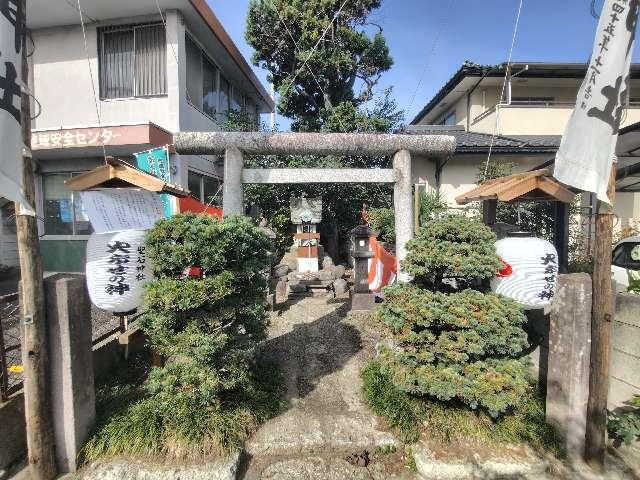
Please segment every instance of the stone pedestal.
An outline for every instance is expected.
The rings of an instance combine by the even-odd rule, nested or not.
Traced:
[[[85,288],[84,276],[75,275],[58,274],[44,280],[46,303],[46,317],[48,333],[49,347],[51,402],[56,449],[56,459],[60,473],[76,472],[78,454],[95,422],[95,397],[92,344],[92,328],[89,298]]]
[[[589,371],[591,332],[592,282],[588,274],[572,274],[558,276],[558,282],[550,317],[546,407],[547,421],[558,428],[565,438],[568,458],[578,459],[583,456],[585,444],[586,418],[589,386]]]
[[[375,295],[370,293],[352,293],[351,298],[351,311],[371,311],[375,309]]]

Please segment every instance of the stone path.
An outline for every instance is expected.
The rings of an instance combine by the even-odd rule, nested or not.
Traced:
[[[363,401],[359,372],[375,351],[375,340],[363,334],[362,319],[348,314],[348,301],[323,297],[308,297],[301,299],[293,299],[283,312],[273,314],[269,340],[265,347],[267,353],[278,360],[284,371],[286,388],[285,396],[288,406],[285,411],[262,426],[247,444],[243,478],[247,480],[330,479],[413,478],[412,472],[403,465],[395,465],[396,472],[391,472],[374,453],[400,447],[393,435],[370,413]],[[366,461],[362,457],[368,454],[370,458]]]

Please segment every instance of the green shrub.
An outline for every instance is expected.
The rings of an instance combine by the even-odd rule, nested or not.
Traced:
[[[408,254],[402,265],[407,272],[414,277],[414,281],[422,286],[433,290],[448,289],[450,285],[442,282],[455,280],[459,290],[469,287],[480,281],[492,278],[501,267],[495,248],[496,237],[492,230],[478,221],[461,215],[447,215],[442,218],[431,221],[419,229],[415,238],[407,243]]]
[[[431,292],[412,285],[401,284],[385,289],[385,301],[377,313],[378,318],[390,331],[393,346],[381,350],[380,359],[399,389],[412,394],[425,395],[444,401],[455,399],[468,405],[473,409],[484,408],[494,417],[516,404],[527,386],[523,364],[515,358],[527,345],[527,338],[522,326],[527,319],[516,304],[504,298],[471,290],[450,294]]]
[[[234,217],[219,221],[211,216],[186,214],[159,221],[149,233],[147,239],[147,253],[154,261],[154,280],[146,285],[144,299],[146,310],[139,323],[155,352],[167,358],[166,366],[152,369],[145,383],[139,387],[138,399],[119,409],[99,430],[90,444],[88,457],[116,454],[163,455],[188,458],[227,453],[240,447],[242,443],[278,402],[272,387],[262,383],[255,358],[256,344],[266,336],[267,318],[265,300],[266,281],[262,272],[269,268],[271,244],[262,231],[243,218]],[[185,277],[184,273],[192,266],[201,267],[201,277]]]
[[[396,238],[395,235],[395,221],[394,210],[391,208],[374,208],[369,211],[370,223],[372,229],[379,233],[379,239],[386,242],[395,243]]]
[[[428,222],[436,218],[448,209],[448,205],[439,192],[420,192],[420,206],[419,215],[420,225],[424,225]]]
[[[473,442],[495,448],[508,444],[527,444],[537,450],[550,451],[559,456],[564,455],[562,437],[545,420],[544,402],[536,396],[536,386],[528,385],[521,398],[517,409],[511,414],[496,419],[481,411],[471,411],[465,405],[435,400],[410,394],[398,389],[380,361],[374,360],[367,365],[362,372],[364,398],[374,412],[384,418],[397,431],[403,442],[412,443],[418,440],[423,433],[428,438],[445,443],[456,442]]]
[[[458,215],[449,215],[429,222],[407,246],[408,253],[403,265],[407,272],[414,276],[413,284],[401,284],[385,288],[385,300],[376,314],[378,321],[386,327],[390,338],[387,346],[380,349],[379,358],[383,368],[400,391],[464,404],[473,409],[483,409],[495,418],[516,406],[527,388],[526,369],[519,357],[527,346],[527,336],[523,329],[526,318],[516,303],[503,297],[467,288],[472,285],[478,287],[495,275],[501,265],[496,254],[494,233],[479,221]]]
[[[627,445],[631,444],[635,441],[640,439],[640,395],[636,395],[631,402],[635,408],[627,411],[617,413],[613,412],[609,412],[608,421],[608,429],[611,436],[619,443],[623,442]]]

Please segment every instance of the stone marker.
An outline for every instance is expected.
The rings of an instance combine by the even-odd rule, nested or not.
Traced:
[[[566,439],[567,454],[569,458],[577,459],[583,456],[585,444],[586,418],[589,384],[589,371],[591,331],[592,282],[589,274],[582,274],[559,275],[556,293],[551,307],[549,341],[549,351],[547,381],[546,413],[547,421],[557,427]]]
[[[53,423],[56,446],[56,459],[60,473],[76,472],[78,454],[95,422],[95,397],[93,365],[91,311],[89,299],[85,287],[84,276],[78,275],[57,274],[44,280],[46,300],[46,314],[49,342],[50,358],[51,399]]]
[[[287,276],[290,270],[289,266],[286,264],[280,264],[273,267],[272,272],[272,276],[278,278]]]
[[[333,288],[336,295],[337,296],[345,295],[349,290],[348,284],[346,280],[339,278],[333,282]]]

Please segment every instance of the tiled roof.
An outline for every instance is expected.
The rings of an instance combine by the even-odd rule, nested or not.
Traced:
[[[435,134],[455,136],[457,145],[456,152],[461,153],[487,153],[492,141],[492,135],[478,132],[466,132],[463,127],[455,126],[423,125],[411,125],[406,128],[406,134],[422,135]],[[561,136],[557,135],[530,135],[502,136],[496,135],[493,139],[493,153],[555,153],[559,147]]]

